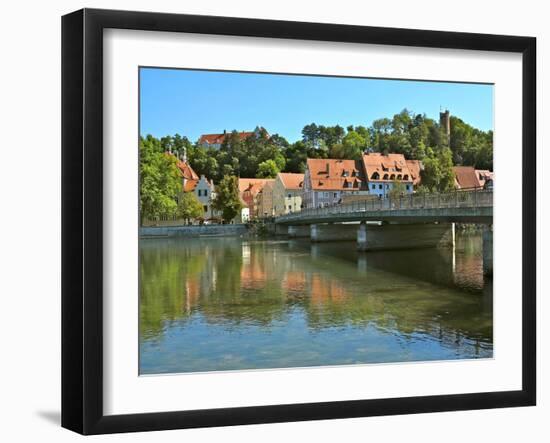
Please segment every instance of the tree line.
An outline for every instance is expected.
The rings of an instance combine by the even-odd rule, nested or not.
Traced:
[[[454,176],[452,167],[456,165],[473,166],[478,169],[493,169],[493,132],[477,129],[455,116],[450,116],[450,137],[439,123],[423,114],[417,114],[405,109],[392,117],[374,120],[370,126],[328,126],[311,123],[303,127],[300,140],[290,142],[279,134],[268,135],[263,128],[256,134],[243,139],[237,131],[230,132],[219,149],[203,146],[181,135],[166,136],[159,139],[149,135],[140,138],[140,168],[141,186],[145,189],[152,189],[151,181],[155,182],[159,189],[163,188],[171,195],[171,180],[167,178],[163,181],[158,176],[158,165],[172,160],[158,159],[150,165],[152,152],[161,153],[169,151],[186,155],[188,163],[199,175],[203,174],[216,183],[220,183],[224,177],[246,177],[273,178],[280,172],[304,173],[308,158],[327,158],[360,159],[364,152],[401,153],[408,159],[421,160],[424,166],[419,192],[443,192],[454,188]],[[146,198],[141,205],[148,209],[163,204],[163,198],[153,192],[152,198]],[[169,174],[173,174],[173,167],[168,167]],[[146,175],[155,170],[157,175]],[[177,211],[177,205],[170,208]]]

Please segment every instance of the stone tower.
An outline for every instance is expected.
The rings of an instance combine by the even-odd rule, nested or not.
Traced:
[[[445,110],[444,112],[440,112],[440,126],[444,132],[445,135],[447,140],[447,144],[450,145],[450,114],[449,110]]]

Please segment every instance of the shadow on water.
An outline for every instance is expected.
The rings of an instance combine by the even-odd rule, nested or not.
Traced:
[[[434,249],[365,253],[357,253],[354,243],[311,244],[307,242],[278,240],[248,241],[235,238],[163,240],[140,241],[140,373],[157,373],[406,361],[492,357],[492,288],[489,281],[484,283],[481,270],[481,238],[474,236],[459,236],[455,251]]]

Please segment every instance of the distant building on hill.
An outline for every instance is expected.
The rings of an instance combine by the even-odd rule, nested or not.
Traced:
[[[231,132],[224,130],[223,133],[213,134],[204,134],[200,136],[198,143],[202,146],[206,148],[211,147],[217,149],[221,148],[226,138],[230,136]],[[264,128],[258,126],[252,131],[247,132],[243,131],[237,133],[241,141],[253,136],[259,137],[261,133]],[[269,135],[266,130],[266,134]]]
[[[302,196],[303,190],[304,174],[294,173],[279,173],[275,180],[273,188],[273,215],[277,216],[289,213],[300,211],[302,207]]]

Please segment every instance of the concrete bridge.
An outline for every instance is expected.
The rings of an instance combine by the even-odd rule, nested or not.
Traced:
[[[274,218],[275,234],[288,236],[293,238],[306,237],[314,242],[356,240],[358,249],[362,251],[435,247],[454,247],[455,233],[455,223],[472,223],[484,225],[483,234],[483,262],[485,275],[492,275],[492,251],[493,191],[476,189],[469,191],[457,191],[448,193],[419,195],[413,194],[389,199],[358,201],[321,208],[309,208],[301,211]]]

